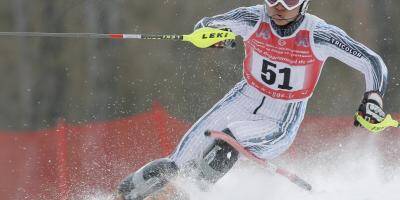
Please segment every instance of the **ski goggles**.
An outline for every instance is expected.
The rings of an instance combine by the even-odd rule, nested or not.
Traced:
[[[265,0],[269,7],[271,7],[275,6],[279,3],[280,3],[288,10],[292,10],[299,6],[300,5],[305,1],[303,0]]]

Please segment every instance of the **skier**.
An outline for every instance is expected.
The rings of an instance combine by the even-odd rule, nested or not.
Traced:
[[[238,152],[225,142],[204,136],[204,132],[208,130],[222,131],[233,137],[248,150],[260,157],[267,160],[275,158],[287,150],[294,140],[305,114],[308,100],[312,95],[319,78],[323,65],[328,57],[333,57],[343,62],[364,74],[366,85],[366,91],[357,112],[371,123],[379,123],[384,119],[383,102],[382,98],[385,92],[387,84],[387,69],[380,56],[350,37],[342,30],[307,12],[310,0],[265,0],[265,4],[248,7],[241,7],[221,15],[203,18],[194,28],[209,27],[230,30],[244,39],[245,57],[243,64],[244,79],[239,83],[189,129],[174,152],[168,157],[153,161],[127,177],[118,188],[120,196],[126,200],[140,200],[161,189],[180,172],[188,169],[192,171],[191,175],[209,183],[215,183],[230,170],[238,158]],[[214,45],[218,47],[233,47],[235,43],[231,40]],[[354,125],[361,125],[355,120]]]

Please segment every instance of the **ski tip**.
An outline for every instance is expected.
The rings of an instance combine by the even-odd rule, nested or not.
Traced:
[[[209,136],[211,135],[211,131],[210,130],[206,130],[208,131],[205,131],[204,135],[208,137]]]
[[[300,187],[307,191],[312,191],[312,187],[311,184],[310,184],[303,180],[297,177],[296,181],[295,179],[295,184],[296,184]]]
[[[312,190],[313,192],[312,187],[309,183],[306,187],[306,190],[311,192]]]

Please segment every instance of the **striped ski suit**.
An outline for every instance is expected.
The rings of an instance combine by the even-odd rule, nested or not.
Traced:
[[[203,18],[196,26],[196,28],[207,26],[217,28],[228,28],[244,39],[246,55],[243,65],[244,71],[244,79],[240,82],[191,127],[183,138],[175,151],[170,157],[179,166],[183,166],[189,161],[200,159],[213,140],[204,136],[206,130],[221,130],[229,128],[239,143],[257,155],[265,159],[273,159],[287,150],[294,140],[305,114],[307,103],[317,83],[324,63],[328,57],[333,57],[361,72],[365,75],[366,91],[379,91],[383,96],[387,83],[387,70],[385,64],[379,56],[368,48],[352,39],[342,30],[310,14],[306,14],[303,19],[287,29],[280,29],[270,20],[264,4],[250,7],[241,7],[221,15]]]

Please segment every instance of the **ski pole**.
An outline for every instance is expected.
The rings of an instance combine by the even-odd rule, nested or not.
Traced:
[[[260,158],[251,152],[247,150],[241,145],[232,137],[222,132],[216,131],[206,131],[204,135],[208,136],[225,141],[226,142],[239,152],[248,158],[260,164],[268,169],[273,172],[283,176],[285,177],[295,184],[301,188],[305,190],[310,191],[312,190],[312,186],[304,180],[297,176],[297,175],[290,172],[271,163],[264,159]]]
[[[135,39],[158,40],[164,40],[183,41],[190,42],[199,48],[206,48],[211,46],[219,42],[226,40],[235,40],[236,36],[234,33],[227,31],[206,27],[198,29],[189,35],[185,35],[147,34],[110,34],[88,33],[56,33],[34,32],[0,32],[0,36],[7,37],[44,37],[67,38],[83,38],[106,39]]]

